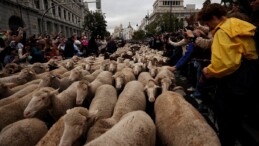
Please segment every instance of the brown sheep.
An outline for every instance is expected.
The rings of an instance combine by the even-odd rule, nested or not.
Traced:
[[[123,146],[121,145],[130,146],[155,146],[156,140],[156,127],[153,121],[145,112],[141,111],[135,111],[128,113],[122,117],[120,121],[113,127],[105,133],[99,137],[90,142],[85,144],[84,146],[100,146],[104,145],[117,146]]]
[[[183,146],[220,146],[220,142],[215,132],[208,124],[201,114],[178,93],[170,91],[168,91],[161,94],[157,99],[155,103],[155,121],[157,128],[157,132],[159,137],[164,145]]]
[[[74,144],[76,142],[81,142],[76,140],[83,135],[87,133],[89,127],[91,127],[96,120],[96,113],[99,111],[91,112],[86,109],[87,108],[81,107],[76,107],[67,111],[67,112],[64,117],[64,130],[60,141],[59,146],[70,146]],[[82,141],[84,142],[79,145],[81,145],[86,142],[84,141]]]
[[[143,110],[143,112],[146,108],[146,100],[144,92],[144,87],[141,82],[137,81],[129,81],[131,82],[127,83],[121,94],[119,95],[118,100],[114,108],[113,114],[111,118],[105,119],[100,120],[97,125],[98,129],[96,129],[96,136],[98,136],[102,134],[108,130],[112,127],[119,121],[122,116],[132,111],[141,110]]]
[[[45,123],[42,121],[36,118],[31,118],[33,119],[24,119],[11,124],[7,126],[1,131],[0,136],[0,146],[35,146],[36,143],[47,133],[48,129]]]
[[[130,68],[123,68],[121,71],[117,71],[113,76],[113,77],[115,80],[115,86],[117,90],[122,90],[125,85],[129,82],[135,80],[136,80],[135,76],[132,69]]]

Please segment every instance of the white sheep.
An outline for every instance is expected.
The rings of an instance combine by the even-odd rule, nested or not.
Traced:
[[[97,115],[98,111],[91,112],[86,109],[88,108],[80,107],[74,107],[76,108],[69,109],[65,115],[64,116],[64,130],[60,141],[59,146],[71,146],[75,144],[76,143],[80,143],[80,145],[81,145],[86,142],[84,140],[83,143],[81,143],[77,139],[81,136],[86,134],[89,128],[90,127],[91,127],[96,120],[96,113]]]
[[[24,84],[29,81],[33,80],[33,78],[31,76],[36,73],[31,69],[23,69],[18,75],[14,75],[2,78],[0,78],[0,82],[5,83],[14,83],[18,85]]]
[[[136,80],[135,76],[132,69],[127,67],[128,68],[124,68],[120,71],[117,71],[113,76],[113,77],[115,80],[115,86],[117,90],[122,90],[125,85],[129,82],[135,80]]]
[[[23,112],[34,95],[35,96],[41,96],[41,98],[45,98],[47,96],[53,95],[53,91],[54,89],[49,87],[45,87],[40,89],[39,90],[29,94],[18,100],[7,105],[0,107],[0,113],[1,117],[5,117],[0,119],[0,130],[6,126],[7,125],[22,119],[24,118],[23,116]]]
[[[175,77],[173,73],[167,69],[167,66],[162,66],[164,67],[160,67],[158,70],[158,72],[155,78],[155,80],[162,88],[162,92],[164,92],[170,89],[171,85],[174,86],[175,86],[176,80],[175,82]]]
[[[111,118],[101,120],[105,127],[105,128],[109,129],[110,128],[119,121],[122,116],[132,111],[141,110],[145,111],[146,107],[146,100],[144,92],[144,87],[142,83],[138,81],[129,81],[131,82],[127,83],[125,87],[121,93],[118,98],[118,100],[114,108],[113,114]]]
[[[7,126],[1,131],[0,136],[0,146],[35,146],[36,143],[47,133],[48,129],[45,123],[42,121],[36,118],[32,118],[30,119],[26,119],[20,120]]]
[[[100,87],[102,85],[106,84],[113,85],[113,80],[112,73],[108,71],[102,71],[96,78],[96,79],[89,84],[89,96],[91,100],[94,96],[98,87]]]
[[[77,81],[72,84],[65,90],[57,95],[46,96],[42,97],[42,95],[34,96],[33,97],[24,111],[24,116],[27,118],[32,117],[38,112],[44,109],[49,109],[49,111],[53,119],[57,120],[66,113],[66,110],[74,107],[75,105],[76,107],[76,100],[77,96],[87,96],[89,90],[81,89],[85,87],[83,86],[78,86],[80,82],[81,81]],[[85,83],[88,84],[88,82]],[[83,95],[78,95],[81,94]]]
[[[58,121],[54,123],[44,136],[37,142],[36,146],[57,146],[59,143],[64,130],[64,116],[62,116]]]
[[[149,72],[141,72],[138,77],[138,81],[140,81],[144,86],[144,88],[147,94],[149,102],[155,102],[155,99],[158,94],[158,88],[160,88],[152,77]]]
[[[99,87],[98,88],[95,95],[90,105],[89,110],[91,112],[98,111],[97,115],[98,119],[98,121],[105,118],[109,118],[111,117],[113,113],[114,107],[117,101],[117,92],[115,88],[111,85],[103,85]],[[90,128],[87,135],[87,141],[89,141],[100,135],[98,134],[100,129],[98,124],[96,125],[92,125],[94,126]]]
[[[121,145],[130,146],[128,145],[135,146],[155,146],[156,142],[156,127],[153,121],[145,112],[141,111],[133,111],[123,116],[119,122],[113,127],[101,136],[86,144],[83,146],[101,146],[105,145],[116,146],[123,146]]]
[[[155,103],[155,121],[157,128],[157,132],[159,137],[164,145],[185,146],[220,146],[220,142],[215,132],[208,124],[201,114],[178,93],[170,91],[168,91],[161,94],[157,99]]]
[[[36,90],[37,88],[37,86],[33,84],[31,85],[29,85],[25,87],[26,88],[19,90],[21,91],[18,91],[15,93],[5,98],[0,100],[0,107],[11,103],[18,100],[19,99]]]

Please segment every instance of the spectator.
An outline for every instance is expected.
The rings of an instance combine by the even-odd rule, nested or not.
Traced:
[[[4,66],[9,63],[18,63],[19,61],[19,59],[17,55],[17,50],[16,49],[11,47],[8,47],[6,48],[8,51],[5,57],[4,58],[4,62],[3,60]]]
[[[98,46],[96,42],[95,37],[93,34],[89,41],[88,48],[90,53],[95,54],[97,57],[98,55]]]
[[[77,35],[74,33],[71,37],[67,39],[66,44],[65,42],[64,56],[66,59],[71,58],[75,55],[74,54],[78,53],[77,52],[74,47],[74,42],[77,38]]]
[[[82,49],[82,53],[83,51],[84,56],[87,56],[91,53],[88,52],[88,39],[84,34],[81,39]]]
[[[206,78],[218,78],[218,86],[215,100],[217,121],[219,129],[219,137],[223,146],[234,146],[237,139],[241,140],[240,141],[242,145],[247,145],[243,142],[250,142],[247,140],[239,139],[241,134],[242,134],[242,122],[249,113],[253,113],[253,108],[259,105],[254,105],[257,97],[253,96],[257,94],[258,86],[258,73],[256,68],[258,57],[256,52],[255,43],[253,39],[253,36],[255,32],[255,26],[245,21],[235,18],[227,18],[226,16],[227,12],[225,8],[219,4],[211,4],[199,11],[198,17],[200,21],[209,26],[210,29],[213,35],[213,41],[211,49],[211,63],[203,69],[203,73]],[[252,120],[259,117],[259,115],[253,115]]]
[[[117,46],[115,42],[114,38],[110,38],[110,39],[107,44],[106,48],[108,53],[112,54],[112,53],[116,52],[117,48]]]

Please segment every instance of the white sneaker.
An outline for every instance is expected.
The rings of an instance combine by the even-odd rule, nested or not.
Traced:
[[[188,88],[187,91],[191,92],[195,91],[195,88],[191,86],[191,87]]]

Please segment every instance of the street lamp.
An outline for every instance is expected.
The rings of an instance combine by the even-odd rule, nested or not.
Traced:
[[[41,33],[43,33],[43,19],[48,12],[48,11],[57,6],[65,5],[69,4],[82,3],[97,3],[97,1],[90,1],[88,2],[67,2],[55,4],[50,7],[46,10],[44,12],[42,15],[41,20]]]

